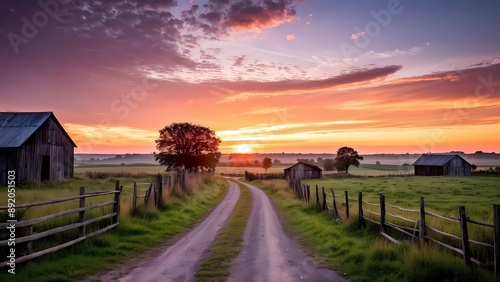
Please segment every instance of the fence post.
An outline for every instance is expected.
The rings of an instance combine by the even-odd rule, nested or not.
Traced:
[[[322,210],[327,210],[326,195],[325,190],[323,185],[322,187],[322,191],[323,205]]]
[[[157,206],[160,207],[163,203],[163,182],[162,175],[160,174],[157,175],[158,193]]]
[[[419,233],[419,238],[422,244],[423,243],[425,242],[426,232],[425,213],[425,208],[424,199],[422,196],[420,199],[420,214]]]
[[[85,236],[86,231],[86,227],[85,225],[78,227],[79,237],[81,237]],[[85,222],[85,210],[79,212],[79,222]],[[79,200],[79,207],[81,208],[85,208],[85,197],[81,197]],[[80,187],[80,196],[86,195],[85,194],[85,187]]]
[[[332,188],[331,191],[333,199],[333,213],[334,219],[339,219],[339,215],[338,214],[336,202],[335,197],[334,191]]]
[[[316,187],[316,207],[317,211],[319,208],[319,204],[320,206],[319,201],[319,190],[317,184]]]
[[[133,204],[133,209],[135,209],[137,204],[137,184],[138,183],[134,182],[133,189],[133,201],[132,206]]]
[[[360,228],[364,227],[365,225],[363,214],[362,201],[362,192],[359,192],[358,195],[358,213],[360,224]]]
[[[494,233],[494,269],[496,276],[500,275],[500,205],[495,204],[494,206],[493,204],[493,213]]]
[[[122,189],[122,187],[120,187],[120,184],[118,180],[117,179],[115,189],[116,193],[114,195],[114,199],[115,203],[113,205],[113,213],[115,213],[117,214],[112,217],[112,224],[118,223],[118,221],[120,210],[120,196]]]
[[[468,236],[467,223],[467,219],[465,210],[465,206],[461,206],[459,207],[459,211],[460,219],[459,217],[462,234],[462,247],[464,260],[467,266],[471,266],[471,258],[469,246]]]
[[[308,205],[311,200],[311,185],[310,187],[308,183],[307,188],[307,201]]]
[[[385,194],[384,196],[381,192],[379,195],[380,203],[380,232],[382,233],[386,233],[385,220],[386,209],[385,208]]]
[[[348,220],[349,218],[349,206],[348,191],[345,191],[345,200],[346,208],[345,212],[346,210],[346,216]]]

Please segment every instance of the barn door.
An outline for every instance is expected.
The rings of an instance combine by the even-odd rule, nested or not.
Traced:
[[[41,181],[50,181],[50,156],[44,155],[42,157],[41,177]]]

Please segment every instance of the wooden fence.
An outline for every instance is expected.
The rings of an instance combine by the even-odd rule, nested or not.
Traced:
[[[163,195],[169,193],[176,193],[180,195],[184,195],[189,192],[191,182],[197,177],[200,177],[204,175],[213,175],[213,172],[191,172],[181,169],[163,175],[159,173],[156,177],[151,178],[150,182],[144,183],[140,183],[134,182],[132,185],[123,187],[133,189],[132,203],[132,207],[136,208],[138,204],[137,200],[143,198],[143,202],[146,206],[152,197],[153,206],[157,207],[161,206],[163,199]],[[142,187],[148,187],[146,188],[140,188]]]
[[[284,174],[282,173],[260,173],[262,174],[256,173],[250,173],[252,172],[245,171],[245,175],[244,173],[245,179],[247,181],[261,180],[280,179],[284,179]]]
[[[397,245],[401,242],[395,238],[398,233],[409,238],[415,239],[423,243],[433,243],[452,251],[462,256],[466,265],[471,266],[473,263],[480,266],[493,267],[496,274],[500,274],[500,205],[493,205],[493,223],[482,222],[468,217],[464,206],[460,206],[458,210],[459,217],[446,217],[425,210],[425,202],[423,197],[420,198],[420,209],[409,209],[386,203],[385,194],[379,194],[379,203],[371,203],[364,200],[362,192],[358,193],[357,198],[350,198],[347,190],[341,195],[335,194],[334,190],[327,191],[322,186],[320,191],[318,186],[311,192],[311,187],[300,183],[300,181],[289,181],[290,186],[298,198],[315,205],[317,211],[330,211],[334,220],[347,221],[352,217],[353,212],[357,213],[357,217],[361,228],[366,226],[366,221],[379,226],[379,234]],[[491,243],[470,239],[468,233],[470,224],[489,228],[493,236]],[[429,217],[459,224],[460,228],[460,234],[451,234],[431,226]],[[483,248],[493,253],[493,259],[487,260],[471,257],[471,245]],[[414,214],[413,219],[408,216],[402,216],[401,213]],[[311,193],[314,198],[311,203]],[[458,242],[454,245],[452,241]]]
[[[90,192],[86,193],[84,187],[80,187],[80,195],[58,199],[39,202],[17,205],[15,210],[27,209],[32,207],[48,205],[70,201],[79,200],[79,206],[75,208],[35,218],[15,222],[16,234],[15,242],[16,244],[16,255],[15,264],[20,263],[51,253],[55,252],[102,233],[110,230],[117,226],[120,212],[120,197],[122,188],[117,180],[116,185],[114,190],[108,191]],[[35,241],[56,234],[73,229],[78,229],[78,233],[77,237],[67,242],[42,250],[31,253],[31,244]],[[79,216],[77,222],[62,226],[55,227],[38,233],[33,233],[33,227],[37,225],[59,217],[70,215],[78,213]],[[94,209],[106,207],[107,206],[113,206],[110,213],[89,219],[86,218],[87,211]],[[114,195],[113,200],[89,206],[86,205],[86,198],[95,197],[101,197],[106,195]],[[110,219],[106,226],[87,234],[87,228],[90,224],[100,222]],[[0,232],[8,231],[8,227],[13,223],[0,223]],[[20,250],[19,246],[26,242],[26,255],[19,256]],[[9,240],[0,240],[0,248],[5,248],[8,244]],[[0,211],[7,211],[9,206],[0,206]],[[6,266],[9,261],[0,262],[0,267]],[[21,232],[17,232],[17,230],[24,230],[25,235],[19,236]]]

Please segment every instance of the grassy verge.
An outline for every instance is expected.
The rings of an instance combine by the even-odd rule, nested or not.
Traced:
[[[215,178],[205,181],[200,181],[200,187],[193,192],[190,196],[178,201],[173,201],[165,205],[160,211],[150,207],[142,206],[126,215],[121,215],[119,226],[112,231],[85,241],[72,247],[34,260],[23,265],[16,265],[16,276],[7,273],[7,269],[0,270],[0,281],[73,281],[109,269],[118,264],[126,263],[128,258],[135,257],[145,250],[151,247],[167,241],[175,235],[185,230],[210,211],[215,204],[222,199],[227,189],[227,181],[222,179]]]
[[[231,217],[227,225],[218,236],[214,244],[210,250],[210,257],[203,261],[199,270],[196,274],[197,281],[223,281],[229,274],[229,269],[231,261],[239,254],[247,221],[250,213],[252,202],[250,191],[245,187],[240,184],[241,193],[240,197],[234,209]]]
[[[384,239],[378,237],[375,227],[359,230],[358,223],[354,220],[347,224],[333,222],[330,214],[316,212],[312,206],[306,205],[295,199],[285,181],[274,180],[272,181],[255,181],[251,183],[262,188],[266,193],[272,197],[284,219],[286,225],[304,246],[308,250],[316,256],[325,260],[342,275],[352,281],[495,281],[492,274],[482,269],[468,269],[461,259],[436,247],[409,243],[395,245]]]

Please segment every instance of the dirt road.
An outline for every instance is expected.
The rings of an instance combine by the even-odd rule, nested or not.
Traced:
[[[251,213],[245,230],[243,247],[239,255],[233,263],[231,270],[231,275],[228,280],[233,281],[285,281],[289,282],[294,281],[347,281],[342,277],[335,272],[327,269],[316,268],[314,259],[308,256],[301,250],[297,244],[290,239],[284,230],[270,198],[261,190],[251,185],[244,184],[250,189],[253,201]]]
[[[212,244],[216,236],[229,218],[240,195],[240,190],[238,185],[233,182],[229,182],[229,187],[227,195],[219,204],[203,221],[196,225],[180,239],[173,244],[167,247],[164,251],[149,259],[145,259],[130,272],[124,276],[118,271],[114,271],[106,274],[95,279],[101,281],[140,282],[145,281],[149,282],[176,281],[182,282],[195,280],[194,274],[199,267],[206,254],[208,249]]]
[[[285,232],[271,200],[263,191],[251,185],[245,184],[252,194],[252,207],[243,238],[244,242],[239,255],[232,263],[231,274],[227,281],[268,281],[275,282],[284,281],[288,282],[297,281],[347,281],[335,272],[328,269],[318,268],[315,260],[304,253],[296,243],[291,240]],[[194,274],[207,255],[207,251],[213,243],[216,236],[229,218],[240,195],[240,189],[236,183],[229,181],[229,189],[227,195],[206,218],[177,240],[163,249],[158,247],[155,252],[146,253],[137,259],[138,263],[128,263],[113,271],[97,277],[90,277],[84,281],[154,282],[173,281],[195,281]]]

